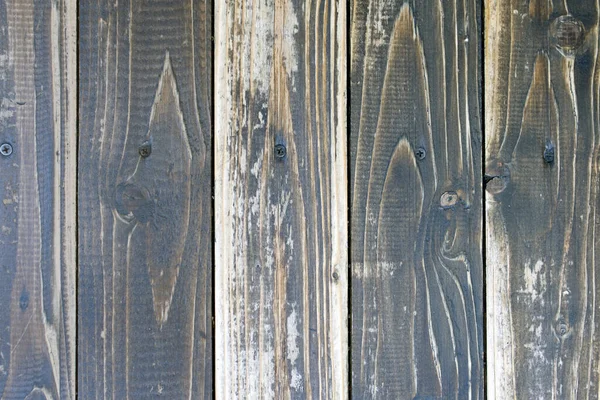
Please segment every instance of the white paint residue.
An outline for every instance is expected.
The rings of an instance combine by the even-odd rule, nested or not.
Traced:
[[[292,366],[292,374],[290,386],[298,391],[303,391],[303,386],[301,376],[297,369],[296,362],[298,358],[300,351],[297,344],[297,341],[300,335],[298,331],[297,312],[296,314],[295,305],[292,305],[292,311],[288,317],[287,322],[287,358],[290,362]]]
[[[393,276],[395,271],[397,267],[401,267],[402,265],[402,261],[398,266],[396,263],[388,262],[380,262],[378,263],[379,267],[379,271],[380,270],[382,274]]]
[[[519,293],[531,295],[533,301],[539,298],[539,302],[543,302],[542,296],[546,289],[546,285],[545,272],[542,272],[544,264],[542,260],[538,260],[533,267],[530,262],[526,262],[524,269],[523,281],[524,284]]]
[[[256,15],[246,19],[246,29],[251,30],[252,17],[256,19],[253,29],[253,36],[251,40],[252,66],[252,74],[247,74],[243,73],[239,76],[252,76],[254,80],[255,86],[259,93],[267,97],[269,92],[271,67],[273,46],[273,33],[272,29],[273,25],[275,7],[273,0],[255,1],[253,12]]]
[[[287,1],[286,4],[285,17],[283,29],[283,34],[282,55],[285,68],[288,75],[292,80],[292,86],[295,91],[294,79],[294,75],[298,70],[298,57],[296,47],[295,45],[296,41],[294,38],[298,31],[298,20],[291,1]]]
[[[14,104],[13,103],[9,98],[6,97],[1,99],[0,106],[0,124],[2,119],[8,119],[12,118],[15,112]],[[1,65],[0,67],[0,72],[1,70]],[[0,79],[1,77],[1,72],[0,74]]]

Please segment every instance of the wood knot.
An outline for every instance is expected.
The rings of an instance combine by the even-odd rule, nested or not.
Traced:
[[[576,52],[583,42],[585,28],[582,22],[571,15],[564,15],[555,19],[550,26],[550,33],[551,39],[559,51],[565,56],[573,56]]]
[[[130,220],[134,218],[138,221],[144,223],[150,220],[153,212],[153,203],[147,189],[131,183],[122,183],[117,186],[115,198],[115,208],[118,213],[127,220]]]
[[[508,166],[502,162],[498,161],[489,165],[484,176],[484,187],[487,192],[494,195],[502,193],[506,188],[510,181],[510,172]]]

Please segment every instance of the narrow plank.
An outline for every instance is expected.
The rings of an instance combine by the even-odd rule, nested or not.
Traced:
[[[71,0],[40,2],[29,0],[1,0],[0,5],[0,167],[3,171],[0,175],[0,255],[0,372],[0,399],[45,398],[75,399],[75,292],[76,254],[75,209],[76,183],[76,2]]]
[[[480,62],[481,4],[475,0],[440,0],[384,2],[372,0],[354,0],[351,29],[351,181],[352,355],[352,397],[359,399],[478,399],[483,398],[483,302],[481,146],[482,140],[480,109]]]
[[[238,0],[216,3],[215,91],[216,95],[215,145],[216,321],[216,398],[307,398],[348,398],[347,342],[347,228],[346,121],[346,1],[311,1],[289,0],[259,1]]]
[[[160,396],[171,399],[212,397],[212,368],[211,147],[211,1],[134,0],[130,1],[87,0],[79,2],[79,109],[80,121],[78,179],[79,187],[78,394],[80,398],[144,399]]]
[[[598,144],[598,33],[599,11],[597,1],[561,1],[531,0],[528,4],[504,0],[489,0],[486,4],[486,99],[486,175],[487,260],[488,393],[490,398],[503,399],[523,398],[594,399],[599,398],[599,375],[600,341],[597,334],[599,321],[596,298],[600,289],[595,276],[598,265],[595,255],[598,242],[596,236],[599,181]]]

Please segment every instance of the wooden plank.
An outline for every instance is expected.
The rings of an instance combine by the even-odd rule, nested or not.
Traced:
[[[551,1],[532,0],[528,3],[503,0],[487,0],[486,5],[486,91],[486,154],[487,276],[488,378],[490,398],[503,399],[523,398],[534,399],[598,398],[600,342],[596,333],[600,323],[596,299],[600,289],[595,274],[599,264],[594,254],[599,245],[596,237],[599,182],[598,145],[598,33],[599,11],[597,1]]]
[[[352,397],[361,399],[382,398],[407,399],[483,399],[483,317],[482,218],[480,86],[480,62],[481,4],[475,0],[384,2],[372,0],[353,0],[351,36],[351,178],[352,185],[351,246],[352,283]]]
[[[212,14],[210,1],[137,0],[118,2],[112,0],[86,1],[79,2],[80,151],[79,172],[79,278],[78,393],[80,398],[153,398],[160,395],[171,399],[212,397],[212,333],[211,184],[211,38]]]
[[[76,238],[75,234],[76,98],[76,1],[36,2],[32,0],[1,0],[0,5],[0,170],[0,227],[0,350],[0,398],[5,399],[46,398],[75,399],[75,304]]]
[[[254,0],[216,2],[215,92],[217,116],[215,123],[216,309],[216,398],[348,398],[347,362],[347,249],[346,102],[346,1]]]

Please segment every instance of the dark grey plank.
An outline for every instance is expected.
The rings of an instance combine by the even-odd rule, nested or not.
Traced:
[[[483,398],[483,309],[481,144],[482,140],[480,112],[480,63],[481,3],[475,0],[386,2],[355,0],[353,4],[351,59],[351,152],[352,212],[351,227],[352,305],[352,397],[357,399],[378,398],[413,399],[419,398],[472,399]]]
[[[152,398],[161,395],[167,398],[203,398],[212,396],[212,318],[211,185],[211,3],[207,1],[150,1],[138,0],[119,2],[105,0],[97,2],[85,1],[79,3],[79,75],[80,79],[79,192],[79,290],[78,381],[80,398]]]

